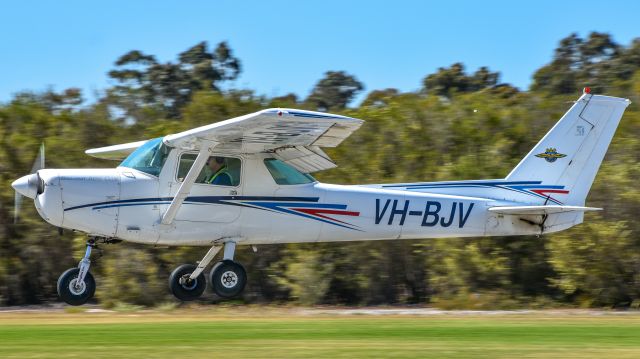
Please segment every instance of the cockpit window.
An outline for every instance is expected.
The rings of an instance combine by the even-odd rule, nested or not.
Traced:
[[[210,156],[195,181],[197,183],[224,186],[237,186],[240,184],[241,164],[241,159],[232,157]],[[179,162],[177,177],[179,182],[182,182],[191,168],[197,157],[197,154],[191,153],[186,153],[181,155]]]
[[[315,182],[315,179],[311,175],[303,173],[291,166],[275,158],[264,159],[265,165],[277,184],[282,185],[294,185]]]
[[[131,153],[119,166],[131,168],[156,176],[159,176],[161,170],[171,149],[162,143],[162,138],[157,138],[148,141]]]

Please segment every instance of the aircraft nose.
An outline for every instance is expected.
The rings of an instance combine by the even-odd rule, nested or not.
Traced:
[[[34,199],[36,197],[38,188],[38,175],[34,173],[35,174],[26,175],[16,180],[12,184],[13,189],[24,196]]]

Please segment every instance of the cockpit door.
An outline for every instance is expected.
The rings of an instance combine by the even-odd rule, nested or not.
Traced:
[[[188,196],[177,213],[175,221],[229,223],[234,222],[240,215],[241,207],[233,204],[233,200],[242,195],[242,159],[237,156],[216,155],[211,157],[196,180]],[[167,197],[173,198],[198,154],[194,152],[184,152],[177,155],[173,175],[169,182]],[[209,161],[220,161],[223,163],[216,163],[209,165]]]

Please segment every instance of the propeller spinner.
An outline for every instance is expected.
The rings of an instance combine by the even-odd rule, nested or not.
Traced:
[[[43,191],[42,182],[37,172],[39,170],[45,168],[45,148],[44,143],[42,143],[31,170],[31,174],[22,177],[14,181],[11,186],[15,189],[14,208],[14,223],[17,223],[22,203],[23,196],[34,199]]]

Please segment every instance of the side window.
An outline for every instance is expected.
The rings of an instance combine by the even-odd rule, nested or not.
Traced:
[[[240,182],[241,164],[241,159],[230,157],[210,156],[196,179],[195,183],[209,184],[223,186],[238,186]],[[195,161],[197,154],[190,153],[186,153],[181,155],[178,167],[177,180],[182,182]]]
[[[311,175],[303,173],[291,166],[275,158],[269,158],[264,160],[265,165],[275,181],[279,185],[293,185],[310,183],[316,181]]]

